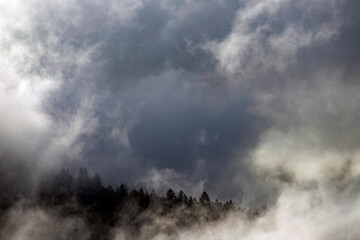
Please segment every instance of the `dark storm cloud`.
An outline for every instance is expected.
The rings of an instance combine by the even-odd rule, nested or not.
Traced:
[[[170,168],[199,180],[206,179],[205,188],[212,189],[220,182],[229,186],[221,192],[224,198],[228,194],[235,198],[240,192],[234,193],[232,178],[240,173],[249,174],[247,167],[244,162],[235,172],[232,163],[234,157],[240,155],[245,160],[249,149],[255,146],[258,136],[265,124],[254,116],[249,108],[249,103],[246,98],[233,100],[227,99],[227,95],[222,97],[221,103],[204,100],[209,93],[196,94],[192,91],[187,91],[178,87],[176,91],[172,90],[163,92],[151,98],[145,103],[140,112],[137,124],[133,127],[130,137],[130,141],[135,155],[144,160],[150,165],[161,169]]]
[[[8,69],[4,78],[12,78],[30,94],[16,95],[0,89],[0,97],[5,96],[9,117],[3,120],[1,131],[11,137],[0,140],[10,146],[26,146],[24,152],[32,152],[34,158],[40,158],[38,166],[69,166],[75,169],[84,166],[103,175],[107,183],[135,182],[153,169],[169,169],[195,182],[204,181],[207,189],[216,196],[241,198],[244,194],[255,194],[262,198],[272,194],[273,187],[263,184],[266,174],[255,172],[253,164],[260,158],[271,164],[281,159],[303,158],[302,144],[285,145],[294,142],[303,144],[312,132],[321,139],[305,144],[321,149],[336,146],[340,149],[356,149],[357,139],[352,129],[358,124],[353,118],[358,111],[356,94],[358,73],[356,68],[359,56],[356,45],[359,36],[358,3],[351,1],[283,1],[102,1],[48,2],[36,1],[24,6],[25,18],[16,26],[16,17],[7,25],[10,39],[2,39],[6,46],[13,47],[2,56],[11,56],[3,62],[15,64],[16,76]],[[350,85],[342,92],[337,91],[343,77]],[[20,114],[11,115],[11,106],[20,106]],[[25,58],[18,57],[15,45],[27,54]],[[281,152],[283,148],[296,152],[294,156]],[[31,143],[23,143],[31,135],[35,140]],[[339,126],[339,116],[344,116],[344,124]],[[13,125],[25,131],[14,131]],[[30,84],[24,86],[24,77]],[[328,102],[332,106],[325,112]],[[28,119],[18,122],[11,119]],[[26,132],[25,137],[18,132]],[[44,84],[49,79],[50,85]]]
[[[353,0],[335,0],[171,1],[134,0],[76,1],[37,1],[0,2],[0,168],[1,188],[7,190],[18,180],[23,183],[15,188],[28,189],[42,172],[63,167],[76,171],[80,167],[87,167],[90,173],[99,172],[105,183],[117,184],[121,182],[161,190],[172,186],[194,194],[206,189],[212,198],[232,199],[241,204],[258,208],[263,203],[268,205],[268,211],[251,224],[240,217],[231,217],[214,228],[179,233],[179,239],[199,238],[260,239],[325,239],[358,239],[359,234],[354,223],[359,222],[358,190],[360,168],[359,135],[360,92],[359,79],[360,2]],[[49,225],[61,224],[73,228],[46,212],[19,212],[15,210],[10,213],[10,229],[23,214],[25,230],[19,226],[20,236],[49,220]],[[343,219],[341,223],[334,223],[333,219]],[[80,227],[84,224],[74,219]],[[38,236],[46,237],[45,231]]]
[[[124,2],[105,1],[101,2],[90,2],[78,1],[73,3],[56,1],[51,3],[35,2],[24,7],[39,9],[28,15],[30,26],[24,25],[24,29],[12,29],[15,40],[26,46],[34,60],[29,62],[30,67],[25,74],[53,78],[57,85],[55,90],[44,100],[45,114],[51,117],[51,124],[59,126],[59,133],[53,132],[47,137],[63,138],[54,148],[66,149],[67,144],[78,146],[71,158],[79,157],[83,142],[79,141],[80,145],[75,144],[77,137],[86,138],[85,134],[90,134],[98,143],[85,148],[84,152],[101,145],[101,139],[105,139],[108,131],[116,130],[114,126],[120,121],[130,121],[136,114],[132,107],[136,108],[137,100],[143,101],[140,90],[137,93],[137,83],[151,76],[156,76],[172,69],[181,69],[199,74],[210,71],[211,61],[209,54],[201,48],[202,43],[210,39],[220,39],[231,29],[232,19],[235,14],[238,4],[233,1],[219,2],[215,1],[210,4],[206,2],[156,2],[152,1]],[[117,145],[108,142],[96,155],[104,157],[106,151],[111,157],[122,155],[121,150],[111,151],[107,149]],[[120,97],[128,87],[135,89],[125,97]],[[98,122],[107,123],[92,133]],[[219,11],[225,13],[213,18],[214,13]],[[126,134],[122,132],[123,139],[126,143]],[[52,153],[49,155],[57,155],[60,153]],[[119,131],[124,131],[120,126]]]
[[[167,68],[174,69],[182,69],[186,71],[195,72],[208,71],[211,64],[209,54],[201,49],[201,44],[208,40],[221,39],[230,31],[233,17],[237,8],[237,1],[213,2],[208,3],[204,1],[187,3],[180,1],[176,1],[171,3],[159,4],[151,1],[145,3],[137,13],[130,26],[120,26],[114,25],[109,28],[106,39],[100,39],[106,42],[103,46],[101,57],[108,60],[104,67],[105,81],[112,81],[119,84],[136,79],[143,78],[150,75],[157,75]],[[223,14],[215,14],[220,11]]]
[[[321,45],[302,50],[299,54],[300,64],[306,71],[313,71],[319,68],[325,68],[332,67],[336,68],[343,67],[349,73],[344,75],[344,83],[348,82],[347,76],[348,76],[357,71],[357,67],[360,60],[358,43],[360,39],[359,28],[360,30],[360,19],[357,13],[360,8],[360,4],[355,1],[345,1],[343,5],[340,8],[339,18],[342,24],[337,33],[332,40]],[[354,83],[354,80],[350,82]]]
[[[187,168],[193,168],[196,163],[193,159],[200,158],[206,158],[207,155],[219,158],[222,156],[226,159],[226,155],[230,152],[234,145],[242,145],[246,148],[252,144],[253,134],[256,135],[252,127],[256,125],[256,119],[242,106],[237,102],[222,107],[219,111],[216,106],[211,106],[209,103],[202,100],[198,101],[199,96],[184,92],[182,89],[177,89],[177,92],[166,91],[148,100],[142,108],[139,114],[139,121],[134,127],[130,137],[130,141],[133,145],[134,150],[140,154],[142,158],[151,159],[155,162],[159,162],[160,167],[168,166],[176,169]]]
[[[245,97],[239,97],[239,92],[229,94],[228,90],[216,91],[209,89],[205,89],[195,81],[194,77],[185,72],[171,72],[158,76],[143,81],[135,88],[131,88],[122,92],[118,99],[122,103],[120,108],[114,101],[112,96],[102,103],[98,118],[101,125],[94,134],[81,138],[86,144],[84,148],[84,156],[91,168],[101,173],[107,182],[134,181],[141,179],[152,169],[171,169],[186,176],[196,182],[205,181],[205,187],[215,194],[223,194],[222,199],[230,196],[235,198],[240,196],[240,191],[235,191],[233,179],[241,173],[245,179],[251,174],[245,162],[248,150],[255,146],[259,134],[266,127],[266,123],[256,117],[251,111],[251,101]],[[239,156],[243,159],[239,166],[235,166],[232,162],[234,158]],[[214,189],[221,182],[229,187],[225,188]],[[108,166],[113,166],[117,171],[109,171]]]
[[[206,42],[224,38],[230,32],[237,9],[241,5],[235,1],[213,2],[187,2],[159,3],[147,0],[131,8],[132,13],[125,19],[116,19],[111,11],[111,1],[100,5],[94,3],[76,2],[74,9],[65,5],[63,12],[58,10],[58,4],[49,5],[44,14],[38,15],[39,21],[43,18],[50,20],[48,29],[39,23],[37,33],[41,36],[53,33],[57,41],[52,51],[62,54],[77,49],[90,53],[84,57],[88,59],[84,65],[65,62],[60,70],[64,80],[62,85],[47,104],[47,112],[58,122],[74,122],[75,117],[92,119],[96,125],[73,139],[75,146],[79,146],[81,152],[71,158],[79,157],[83,159],[74,168],[85,165],[92,171],[100,172],[108,183],[118,183],[122,181],[135,181],[152,168],[170,168],[185,174],[195,181],[206,181],[206,187],[213,188],[221,181],[229,183],[229,190],[223,191],[224,195],[233,192],[233,178],[240,172],[251,175],[245,164],[234,169],[231,162],[234,155],[241,155],[245,160],[248,150],[255,145],[258,135],[264,127],[251,111],[251,103],[244,92],[232,93],[230,98],[228,90],[217,90],[207,83],[214,73],[214,63],[209,52],[202,48]],[[44,68],[51,72],[53,68],[59,70],[58,63],[46,57],[42,61]],[[81,129],[87,126],[87,120],[81,122]],[[209,94],[214,94],[211,100]]]
[[[209,53],[203,50],[202,46],[206,41],[224,38],[231,29],[233,19],[240,4],[236,1],[230,0],[226,1],[199,1],[195,2],[179,1],[163,2],[151,1],[110,1],[96,2],[77,1],[71,4],[67,2],[63,3],[55,2],[51,4],[45,4],[41,2],[35,5],[41,10],[35,13],[34,33],[44,45],[51,34],[58,42],[51,51],[59,52],[61,54],[70,50],[75,50],[96,45],[97,48],[92,60],[102,62],[102,69],[94,74],[91,80],[99,82],[99,86],[122,87],[128,83],[152,75],[160,74],[165,69],[182,69],[192,72],[207,72],[212,65]],[[77,69],[70,65],[61,70],[65,78],[72,78]],[[42,62],[47,69],[53,68],[59,69],[59,64],[53,65],[50,58],[44,56]]]

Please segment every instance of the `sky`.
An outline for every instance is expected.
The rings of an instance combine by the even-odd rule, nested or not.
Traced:
[[[141,186],[161,192],[170,187],[198,196],[205,189],[212,198],[231,199],[240,206],[258,207],[263,204],[276,206],[273,217],[285,212],[287,217],[299,213],[292,208],[288,212],[284,202],[302,199],[311,205],[313,198],[337,199],[329,205],[335,210],[329,216],[337,216],[347,204],[337,198],[339,190],[346,191],[346,199],[356,199],[360,169],[360,46],[360,2],[355,0],[134,0],[52,0],[0,0],[0,164],[3,172],[12,179],[20,175],[26,187],[46,173],[68,167],[75,174],[80,167],[86,167],[91,174],[98,172],[106,184],[118,185],[123,182],[131,186]],[[301,221],[314,217],[318,222],[329,217],[321,213],[325,206],[320,205],[318,215],[302,215]],[[360,216],[346,215],[350,223]],[[261,239],[257,232],[251,239]]]

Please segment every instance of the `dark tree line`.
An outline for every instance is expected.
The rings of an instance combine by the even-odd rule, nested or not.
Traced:
[[[196,226],[198,224],[217,221],[226,216],[230,210],[236,210],[231,200],[224,204],[218,200],[212,201],[206,192],[202,193],[199,199],[196,197],[188,196],[182,191],[176,192],[171,189],[167,191],[165,196],[159,196],[153,191],[149,192],[143,189],[129,189],[126,185],[122,184],[115,189],[110,185],[106,187],[103,184],[99,175],[97,174],[93,177],[89,176],[86,169],[80,169],[78,176],[74,179],[68,170],[62,170],[54,176],[50,176],[40,184],[37,196],[37,203],[46,208],[50,208],[56,211],[63,217],[79,217],[85,220],[91,231],[91,239],[110,239],[113,227],[125,229],[130,239],[138,239],[143,228],[147,227],[146,237],[150,238],[154,235],[161,231],[168,235],[175,234],[177,230]],[[155,224],[154,222],[159,219],[165,219],[168,224]]]

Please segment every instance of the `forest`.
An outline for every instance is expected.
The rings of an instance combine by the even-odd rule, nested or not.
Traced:
[[[147,189],[130,189],[124,183],[114,189],[111,185],[105,187],[98,173],[91,177],[85,168],[81,168],[76,178],[67,170],[62,170],[55,174],[50,174],[40,182],[30,204],[32,208],[37,207],[54,213],[61,218],[80,218],[85,224],[89,232],[89,239],[98,240],[113,239],[114,229],[122,229],[127,239],[149,239],[160,233],[170,237],[175,235],[180,230],[188,229],[206,224],[223,220],[231,213],[242,211],[250,219],[258,214],[241,208],[236,208],[231,200],[224,202],[210,199],[209,195],[204,191],[199,198],[195,196],[188,196],[181,189],[178,193],[171,189],[167,189],[165,196],[159,196],[153,189],[150,193]],[[2,194],[1,205],[1,216],[6,216],[6,211],[22,198],[14,193],[10,195]],[[77,239],[77,234],[83,234],[74,227],[73,232],[69,233],[69,239]],[[5,217],[0,220],[4,221]]]

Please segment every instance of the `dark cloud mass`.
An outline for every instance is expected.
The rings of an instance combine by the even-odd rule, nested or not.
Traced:
[[[0,177],[12,183],[17,168],[23,178],[18,188],[33,189],[44,173],[67,167],[73,172],[84,166],[92,173],[99,172],[105,183],[117,185],[124,182],[132,186],[145,186],[162,192],[172,185],[198,195],[204,188],[214,197],[220,199],[233,199],[237,205],[247,207],[272,206],[263,221],[246,230],[227,223],[219,227],[219,232],[232,231],[230,239],[240,235],[247,239],[263,239],[265,228],[273,229],[267,239],[325,239],[357,239],[358,233],[352,231],[352,222],[360,219],[360,214],[347,212],[346,199],[356,199],[360,164],[360,122],[359,71],[360,61],[360,2],[353,0],[241,0],[173,1],[161,0],[49,1],[41,0],[8,2],[0,0]],[[332,233],[332,224],[327,221],[316,231],[309,222],[318,223],[333,216],[344,217],[344,222],[335,229],[352,233],[346,236]],[[339,197],[333,185],[338,172],[349,160],[351,168],[340,184],[349,197]],[[284,221],[293,216],[304,229],[304,237],[292,238],[291,226],[284,226]],[[199,233],[182,232],[178,239],[186,239]],[[31,219],[41,211],[26,212],[26,218]],[[211,236],[210,229],[203,229],[204,236]],[[304,203],[296,209],[297,199]],[[317,205],[313,213],[308,210]],[[333,199],[325,204],[323,199]],[[233,221],[243,223],[240,218]],[[17,218],[16,212],[10,217]],[[334,212],[326,212],[330,207]]]

